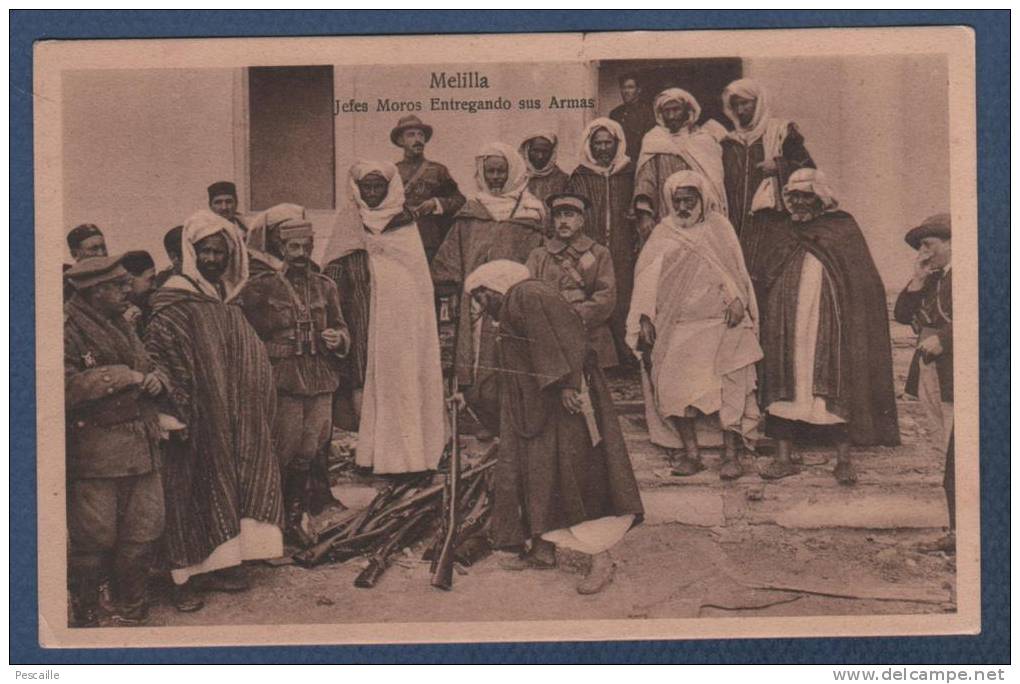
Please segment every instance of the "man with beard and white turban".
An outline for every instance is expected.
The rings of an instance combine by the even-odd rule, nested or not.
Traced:
[[[608,385],[588,344],[582,319],[551,285],[531,278],[527,267],[507,260],[496,260],[480,266],[469,275],[463,289],[499,323],[499,385],[501,436],[493,487],[492,540],[498,548],[521,550],[529,542],[528,552],[502,560],[502,568],[516,571],[554,567],[556,545],[593,556],[590,572],[575,587],[582,594],[598,593],[611,582],[615,568],[608,552],[643,514],[641,500]]]
[[[152,311],[144,343],[158,368],[170,381],[169,401],[159,423],[170,435],[164,467],[167,514],[165,544],[175,586],[174,603],[182,611],[198,610],[203,605],[195,592],[200,589],[234,592],[249,589],[248,580],[238,571],[243,560],[281,557],[283,512],[279,466],[273,449],[272,430],[276,407],[273,371],[266,349],[239,306],[232,304],[248,278],[248,256],[238,228],[232,222],[205,209],[189,217],[183,228],[181,273],[172,276],[150,299]]]
[[[553,131],[545,130],[535,133],[524,139],[520,145],[519,152],[527,167],[528,179],[528,190],[538,199],[543,202],[550,196],[564,191],[569,176],[559,167],[556,161],[558,148],[558,137]]]
[[[654,110],[657,125],[644,136],[636,169],[634,195],[634,209],[638,216],[640,239],[646,240],[657,222],[671,215],[671,207],[661,202],[663,186],[667,178],[678,171],[693,170],[705,178],[705,199],[715,205],[723,216],[728,215],[726,200],[720,141],[726,133],[722,125],[712,119],[698,126],[702,108],[691,94],[681,88],[670,88],[661,92],[655,99]]]
[[[389,162],[359,161],[349,169],[350,205],[340,213],[327,256],[332,264],[338,256],[364,250],[368,279],[368,330],[363,342],[365,351],[364,386],[360,409],[356,463],[378,474],[406,474],[436,469],[445,444],[445,408],[434,292],[421,236],[410,212],[405,207],[404,186],[396,166]]]
[[[797,474],[799,459],[793,450],[794,442],[817,441],[836,444],[837,458],[834,475],[840,484],[853,485],[857,478],[849,446],[897,446],[899,439],[886,291],[859,226],[850,214],[841,211],[823,172],[806,167],[793,173],[783,190],[784,211],[762,210],[759,225],[761,232],[760,250],[752,274],[762,309],[761,338],[765,358],[761,366],[761,403],[766,413],[765,434],[777,440],[776,459],[760,472],[763,478],[774,479]]]
[[[740,79],[729,84],[724,91],[722,97],[724,111],[735,127],[722,141],[722,153],[729,217],[741,241],[750,271],[757,243],[753,225],[753,214],[763,209],[782,210],[781,191],[790,175],[799,168],[815,166],[804,144],[804,138],[792,121],[771,116],[770,101],[765,90],[753,79]]]
[[[567,191],[584,196],[589,202],[584,219],[584,233],[610,251],[617,291],[616,304],[609,325],[617,355],[623,365],[629,365],[633,358],[625,342],[626,319],[630,303],[638,241],[632,207],[634,180],[634,167],[625,150],[625,133],[620,124],[609,118],[597,118],[588,124],[582,134],[581,161],[569,178]]]
[[[484,145],[475,158],[477,192],[460,211],[450,232],[434,258],[431,266],[434,283],[462,285],[467,275],[483,264],[500,258],[524,264],[532,251],[544,243],[545,207],[527,188],[528,177],[526,163],[511,146],[498,142]],[[461,306],[456,358],[458,382],[470,407],[482,423],[476,436],[489,440],[498,425],[498,399],[495,376],[492,371],[497,359],[494,320],[483,312],[473,316],[472,306]]]
[[[724,439],[724,451],[720,473],[721,479],[736,479],[743,473],[739,458],[743,440],[756,429],[759,415],[755,394],[756,378],[755,364],[763,355],[758,340],[758,312],[755,296],[734,231],[706,189],[706,179],[691,170],[672,174],[664,184],[662,201],[671,207],[671,214],[658,224],[645,246],[638,261],[636,280],[627,328],[629,345],[645,360],[642,376],[649,433],[653,443],[669,448],[674,456],[682,444],[684,451],[674,462],[673,475],[690,476],[704,469],[695,429],[695,418],[717,414]]]

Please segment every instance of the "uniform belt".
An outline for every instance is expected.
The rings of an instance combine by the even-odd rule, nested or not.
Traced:
[[[288,358],[297,356],[297,345],[295,341],[291,340],[284,340],[280,341],[269,341],[263,342],[268,355],[271,359]],[[324,353],[324,349],[319,339],[315,341],[317,355]]]

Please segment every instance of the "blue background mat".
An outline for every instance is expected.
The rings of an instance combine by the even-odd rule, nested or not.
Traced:
[[[10,263],[11,344],[10,575],[10,663],[15,664],[127,663],[432,663],[436,662],[599,663],[1008,663],[1010,599],[1009,302],[1009,222],[1010,15],[1008,11],[611,11],[437,11],[281,12],[239,11],[11,11],[10,16]],[[981,391],[982,635],[969,637],[735,640],[457,645],[60,650],[44,650],[38,646],[36,555],[35,364],[32,99],[32,45],[35,40],[89,38],[307,36],[340,35],[873,26],[970,25],[976,32],[977,65]]]

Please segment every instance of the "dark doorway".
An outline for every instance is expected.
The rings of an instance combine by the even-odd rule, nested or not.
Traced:
[[[723,89],[731,82],[742,77],[742,60],[738,58],[717,58],[713,59],[630,60],[601,61],[598,65],[599,72],[597,110],[604,116],[621,102],[618,79],[621,75],[628,73],[636,75],[642,88],[642,98],[650,104],[658,93],[667,88],[678,87],[690,92],[702,107],[701,123],[712,117],[730,129],[730,123],[723,113],[721,98]]]
[[[254,67],[249,69],[250,165],[251,191],[251,210],[261,210],[282,202],[296,203],[310,209],[333,209],[335,204],[334,152],[333,81],[333,66],[298,66],[294,67]]]

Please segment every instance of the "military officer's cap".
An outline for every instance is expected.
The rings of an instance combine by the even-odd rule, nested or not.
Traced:
[[[546,204],[552,212],[561,207],[571,207],[582,213],[591,206],[589,200],[584,196],[579,194],[568,192],[563,192],[550,195],[546,200]]]

